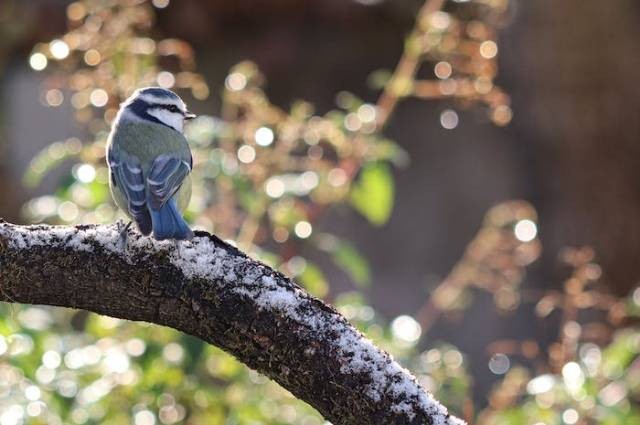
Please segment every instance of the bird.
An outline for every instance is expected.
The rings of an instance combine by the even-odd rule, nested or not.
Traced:
[[[194,234],[186,222],[182,214],[191,197],[191,185],[190,176],[193,166],[192,154],[186,138],[183,133],[185,122],[197,116],[188,111],[186,105],[180,97],[170,90],[158,87],[145,87],[137,90],[121,104],[107,140],[106,157],[109,170],[109,181],[111,193],[116,205],[135,223],[141,234],[147,236],[151,234],[157,240],[172,240],[176,241],[191,240]],[[132,221],[120,232],[126,246],[126,235]]]

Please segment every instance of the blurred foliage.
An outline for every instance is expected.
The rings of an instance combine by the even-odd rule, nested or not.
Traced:
[[[417,314],[417,318],[425,331],[431,326],[439,315],[462,311],[468,307],[472,299],[472,288],[480,289],[492,293],[497,309],[502,312],[514,311],[521,303],[520,286],[525,276],[527,266],[537,260],[541,252],[541,244],[537,236],[537,214],[531,205],[523,201],[508,201],[493,207],[487,213],[480,231],[467,246],[462,257],[452,269],[448,276],[443,280]]]
[[[540,256],[536,211],[526,202],[512,201],[494,207],[456,265],[414,316],[404,314],[386,324],[357,290],[371,283],[371,268],[353,243],[314,228],[326,210],[349,205],[375,227],[387,223],[395,201],[392,166],[407,163],[406,153],[381,133],[396,105],[402,98],[446,99],[457,108],[484,107],[491,122],[506,126],[512,117],[508,96],[493,83],[497,70],[497,32],[507,10],[508,0],[425,1],[395,71],[375,71],[368,81],[382,92],[377,102],[370,104],[345,91],[336,96],[337,108],[320,116],[308,102],[299,101],[286,111],[272,104],[264,93],[265,78],[251,61],[233,67],[225,78],[219,114],[202,114],[186,131],[194,153],[194,195],[186,216],[198,227],[213,231],[287,273],[320,298],[329,296],[331,288],[323,270],[301,255],[311,248],[324,255],[355,282],[355,291],[332,297],[338,309],[372,339],[393,354],[452,411],[477,424],[638,424],[640,334],[635,321],[640,313],[640,290],[627,300],[599,292],[600,271],[588,249],[568,250],[562,256],[573,272],[561,291],[530,295],[522,286],[528,266]],[[0,314],[0,425],[77,423],[194,424],[323,424],[317,413],[276,385],[219,350],[173,330],[72,311],[40,307],[2,307]],[[42,88],[41,103],[54,108],[68,101],[74,108],[76,120],[87,128],[87,136],[53,143],[33,160],[25,176],[25,184],[36,187],[52,170],[70,164],[55,193],[29,201],[23,211],[29,221],[54,223],[111,222],[119,217],[108,194],[104,152],[106,136],[120,102],[136,87],[159,84],[200,102],[212,95],[207,80],[198,73],[193,50],[184,40],[158,39],[154,30],[155,10],[170,3],[162,0],[81,0],[68,5],[69,31],[59,38],[35,46],[28,62],[35,71],[49,70]],[[488,367],[499,379],[484,409],[474,409],[473,383],[464,354],[449,344],[433,344],[422,352],[426,334],[441,316],[462,315],[478,290],[492,293],[497,310],[506,315],[517,313],[522,305],[534,303],[540,322],[561,321],[559,337],[546,351],[535,341],[497,341],[488,347]],[[453,129],[459,120],[454,109],[446,109],[440,117],[442,127]]]
[[[489,366],[493,372],[505,376],[489,396],[489,407],[478,416],[478,423],[491,425],[498,424],[592,424],[623,425],[640,423],[640,332],[638,325],[640,301],[640,287],[629,298],[617,298],[600,290],[601,269],[594,261],[594,252],[589,248],[565,250],[560,256],[573,270],[571,276],[565,281],[561,292],[550,292],[541,297],[532,297],[532,301],[536,300],[536,315],[543,321],[549,321],[556,310],[560,316],[559,335],[544,354],[535,341],[497,341],[489,347],[492,356]],[[532,368],[519,365],[510,366],[510,359],[521,359]]]

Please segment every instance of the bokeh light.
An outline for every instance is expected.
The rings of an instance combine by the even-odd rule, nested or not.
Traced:
[[[274,133],[270,128],[266,127],[261,127],[256,130],[254,137],[257,144],[264,147],[268,146],[272,144],[274,140]]]
[[[106,91],[102,89],[96,89],[91,92],[90,99],[91,104],[96,107],[104,107],[107,103],[109,99],[109,97]]]
[[[240,161],[241,162],[247,164],[253,162],[256,157],[256,152],[254,148],[248,145],[243,145],[238,149],[237,156]]]
[[[312,226],[309,222],[305,221],[301,221],[296,224],[294,229],[296,236],[303,239],[307,238],[311,235],[312,231]]]
[[[450,130],[454,129],[458,126],[459,122],[459,118],[457,113],[454,110],[448,109],[441,113],[440,118],[440,122],[443,128]]]
[[[412,344],[418,341],[422,332],[420,325],[416,320],[411,317],[406,315],[402,315],[393,320],[391,324],[391,327],[394,337],[403,342]]]
[[[510,365],[510,361],[509,357],[501,353],[497,353],[492,356],[489,362],[489,368],[491,372],[497,375],[502,375],[508,372]]]
[[[45,105],[54,107],[59,106],[63,103],[64,99],[64,96],[62,92],[58,89],[51,89],[46,92],[45,97]]]
[[[69,47],[66,42],[58,39],[53,41],[49,44],[49,48],[52,56],[56,59],[60,60],[64,59],[69,55],[70,51]]]
[[[85,183],[90,183],[95,179],[96,175],[96,171],[94,167],[90,164],[82,164],[76,168],[74,173],[76,177],[80,182]]]
[[[29,60],[29,64],[31,68],[37,71],[41,71],[47,67],[48,61],[45,55],[41,53],[35,53],[30,56]]]
[[[101,56],[99,52],[95,49],[91,49],[87,51],[86,51],[84,55],[84,60],[86,64],[90,66],[94,66],[98,65],[101,61]]]
[[[225,85],[228,90],[234,91],[238,91],[242,90],[246,87],[247,81],[246,76],[240,73],[236,72],[231,74],[227,77],[225,81]]]
[[[537,227],[536,223],[531,220],[525,219],[517,222],[514,228],[514,232],[517,239],[523,242],[529,242],[535,239],[537,235]]]
[[[170,72],[166,71],[162,71],[158,74],[157,78],[157,82],[159,86],[167,89],[171,89],[175,84],[176,80],[174,75]]]
[[[497,45],[494,41],[490,40],[488,40],[483,42],[480,46],[480,54],[486,59],[490,59],[494,58],[497,54],[498,53],[498,49]]]
[[[437,78],[441,79],[445,79],[449,78],[452,74],[452,69],[451,65],[447,62],[445,61],[441,61],[436,64],[434,68],[434,72]]]

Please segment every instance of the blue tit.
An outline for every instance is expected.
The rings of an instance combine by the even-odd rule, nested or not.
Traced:
[[[142,234],[147,235],[152,233],[155,239],[189,240],[194,234],[185,221],[181,212],[187,207],[191,194],[191,183],[189,175],[193,164],[191,152],[183,132],[185,120],[193,119],[195,115],[189,112],[180,97],[171,91],[161,88],[152,87],[137,90],[122,104],[113,124],[107,145],[107,160],[109,168],[111,192],[116,205],[134,221]]]

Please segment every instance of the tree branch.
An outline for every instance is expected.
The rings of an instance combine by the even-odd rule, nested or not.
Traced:
[[[419,385],[411,374],[360,334],[334,308],[311,296],[290,280],[208,233],[198,231],[193,242],[184,242],[178,250],[172,242],[158,242],[130,231],[126,253],[118,245],[118,227],[93,225],[72,227],[34,226],[19,226],[0,221],[0,301],[61,306],[87,310],[123,319],[145,321],[175,328],[222,348],[250,367],[275,380],[336,424],[419,424],[446,425],[464,423],[452,416]]]

